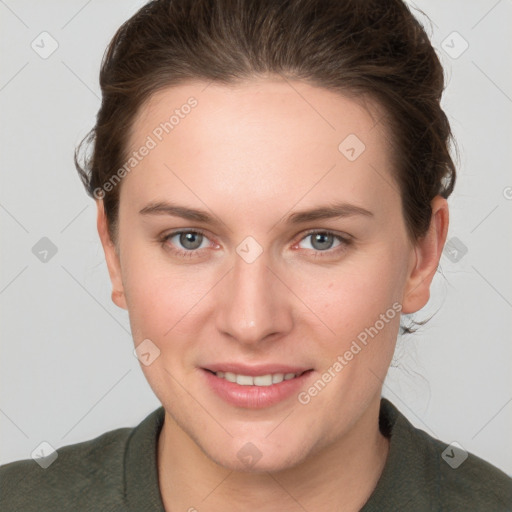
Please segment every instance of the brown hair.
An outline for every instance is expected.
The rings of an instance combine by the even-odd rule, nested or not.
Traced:
[[[444,82],[442,67],[425,31],[401,0],[153,0],[144,6],[118,29],[104,55],[100,73],[102,101],[95,125],[75,151],[75,164],[88,193],[93,197],[102,197],[112,239],[116,241],[120,186],[102,188],[123,165],[128,156],[127,139],[139,109],[156,91],[191,79],[230,83],[272,73],[350,95],[373,98],[384,109],[394,155],[397,182],[401,193],[404,218],[412,241],[424,235],[429,226],[431,215],[430,201],[439,194],[446,198],[452,193],[455,180],[455,167],[448,148],[452,138],[448,120],[440,105]],[[84,143],[93,143],[93,153],[80,166],[79,155]]]

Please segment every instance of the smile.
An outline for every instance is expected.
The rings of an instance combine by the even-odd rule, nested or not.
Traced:
[[[272,406],[296,397],[299,392],[306,387],[311,378],[315,373],[312,369],[295,372],[261,372],[251,371],[257,375],[248,375],[244,373],[236,373],[231,371],[213,370],[202,368],[201,374],[205,380],[206,387],[224,402],[236,407],[250,409],[259,409]]]
[[[292,379],[300,375],[302,373],[278,373],[255,376],[251,376],[219,371],[214,373],[217,377],[225,379],[229,382],[238,384],[244,386],[270,386],[273,384],[277,384],[283,381]]]

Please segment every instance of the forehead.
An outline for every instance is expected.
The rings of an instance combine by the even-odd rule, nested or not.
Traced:
[[[193,117],[194,133],[203,128],[211,135],[218,133],[220,138],[231,131],[238,133],[243,124],[247,129],[242,133],[250,133],[250,128],[258,128],[260,137],[265,130],[271,135],[275,129],[285,128],[294,134],[302,133],[311,137],[316,132],[317,138],[326,136],[329,141],[328,132],[339,137],[348,129],[362,137],[378,125],[383,116],[383,110],[377,103],[366,96],[347,95],[299,81],[294,81],[277,78],[244,80],[233,84],[225,84],[198,82],[191,82],[163,89],[155,93],[143,104],[135,118],[129,144],[135,143],[138,136],[153,132],[162,123],[171,120],[173,135],[178,138],[181,130],[173,130],[188,116]],[[192,101],[196,106],[188,108]],[[193,124],[189,122],[183,125]]]
[[[128,151],[136,151],[150,141],[152,147],[125,179],[122,194],[138,205],[162,195],[185,194],[191,197],[207,197],[219,204],[235,205],[251,200],[251,207],[268,207],[269,200],[281,195],[284,209],[302,199],[304,205],[321,197],[325,199],[354,199],[358,201],[371,201],[379,197],[383,207],[387,199],[396,201],[398,189],[393,183],[391,152],[385,127],[380,122],[382,111],[377,104],[368,99],[354,98],[301,82],[276,79],[261,79],[230,85],[200,82],[183,84],[158,91],[141,108],[132,127]]]

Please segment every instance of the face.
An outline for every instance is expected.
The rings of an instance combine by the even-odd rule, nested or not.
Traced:
[[[400,320],[400,309],[409,313],[426,303],[433,265],[408,238],[386,133],[377,106],[302,83],[267,79],[231,86],[191,83],[159,91],[141,109],[129,138],[130,151],[138,151],[137,161],[121,180],[118,243],[116,252],[102,234],[117,305],[128,309],[135,346],[144,342],[147,365],[141,365],[148,381],[172,421],[214,462],[238,470],[257,460],[257,470],[278,470],[296,465],[355,432],[362,425],[369,407],[379,401],[381,388],[393,354]]]

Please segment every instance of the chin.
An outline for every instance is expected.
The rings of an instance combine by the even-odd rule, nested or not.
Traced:
[[[237,443],[237,447],[231,452],[231,448],[227,448],[221,452],[218,452],[218,448],[213,452],[203,451],[213,462],[229,470],[238,472],[259,474],[257,473],[273,473],[289,469],[301,463],[306,456],[303,446],[295,448],[289,446],[282,450],[278,450],[275,446],[268,445],[260,449],[254,444],[250,442],[246,442],[241,444]]]
[[[290,469],[298,464],[301,461],[282,458],[270,457],[262,458],[254,463],[248,463],[241,461],[235,456],[235,458],[227,459],[224,457],[220,460],[214,460],[214,462],[231,471],[234,471],[242,473],[260,474],[267,473],[274,473]]]

